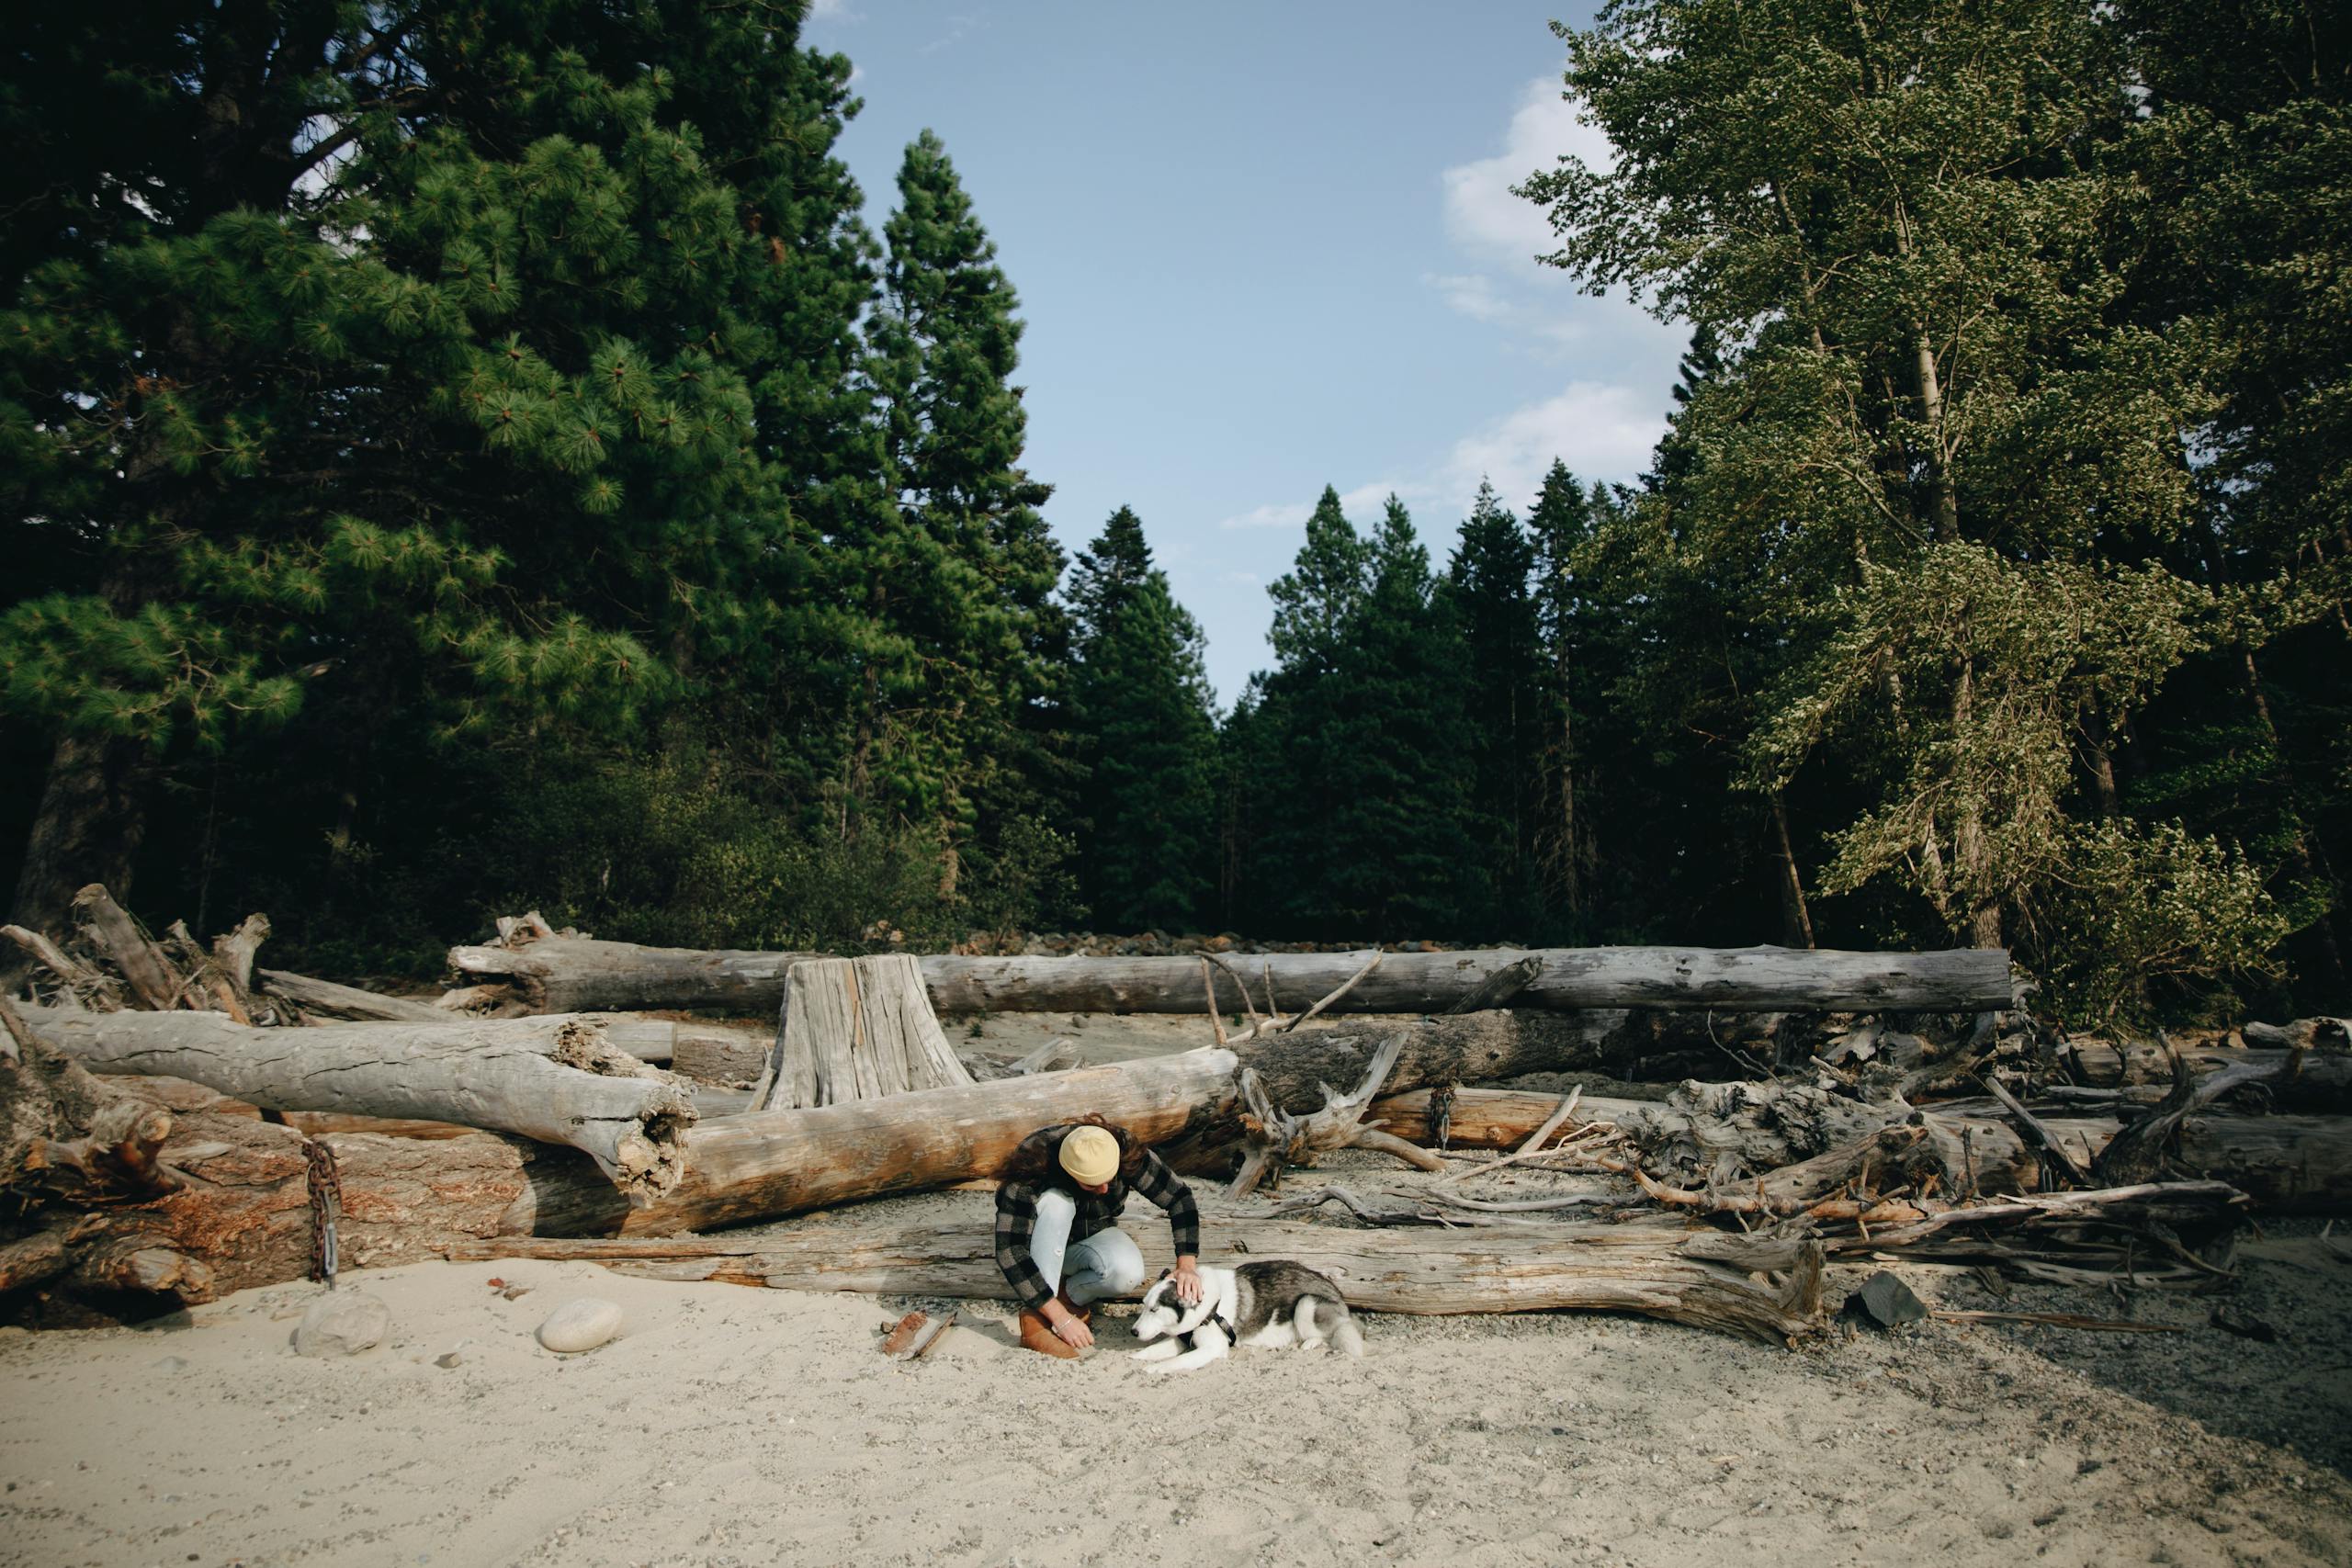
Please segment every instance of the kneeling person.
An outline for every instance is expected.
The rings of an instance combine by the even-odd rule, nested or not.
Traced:
[[[1136,1242],[1114,1225],[1131,1190],[1168,1212],[1177,1258],[1169,1290],[1187,1305],[1199,1302],[1202,1287],[1197,1269],[1199,1211],[1189,1189],[1155,1153],[1095,1115],[1040,1130],[1024,1139],[1006,1163],[996,1199],[995,1253],[1001,1270],[1021,1303],[1020,1339],[1025,1348],[1069,1359],[1092,1343],[1091,1303],[1141,1289],[1146,1270]]]

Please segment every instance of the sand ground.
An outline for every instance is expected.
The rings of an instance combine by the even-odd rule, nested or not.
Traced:
[[[314,1285],[266,1288],[139,1328],[0,1335],[0,1563],[34,1565],[244,1564],[1406,1563],[1747,1564],[2323,1564],[2352,1562],[2350,1267],[2300,1233],[2254,1244],[2237,1303],[2279,1329],[2281,1342],[2259,1346],[2205,1325],[2211,1300],[2168,1294],[2086,1303],[2083,1291],[2015,1291],[2004,1305],[2113,1312],[2188,1327],[2182,1335],[2122,1336],[1932,1323],[1891,1337],[1864,1331],[1797,1354],[1639,1319],[1558,1314],[1486,1319],[1366,1316],[1367,1359],[1258,1352],[1187,1377],[1152,1378],[1132,1360],[1124,1312],[1110,1308],[1093,1357],[1056,1363],[1010,1347],[1000,1304],[972,1303],[935,1359],[901,1367],[874,1349],[899,1301],[621,1278],[591,1264],[424,1264],[346,1277],[390,1305],[390,1340],[348,1360],[299,1359],[288,1341]],[[576,1359],[540,1350],[532,1331],[557,1303],[584,1293],[619,1301],[628,1319],[618,1340]],[[1931,1300],[1984,1304],[1973,1275],[1916,1268],[1906,1275]],[[957,1192],[910,1201],[966,1207],[984,1225],[987,1196]],[[492,1278],[532,1287],[510,1302]]]

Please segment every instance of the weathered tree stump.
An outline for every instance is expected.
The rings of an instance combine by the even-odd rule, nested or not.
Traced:
[[[851,959],[809,959],[792,965],[774,1052],[746,1109],[755,1111],[811,1108],[925,1089],[969,1085],[975,1080],[949,1043],[932,1010],[916,959],[903,955],[880,955]]]

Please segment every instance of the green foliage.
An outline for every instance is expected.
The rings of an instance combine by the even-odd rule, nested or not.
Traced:
[[[1359,536],[1327,487],[1294,569],[1272,588],[1277,615],[1272,637],[1281,662],[1238,711],[1227,739],[1247,800],[1252,835],[1240,852],[1238,907],[1284,929],[1355,939],[1472,930],[1493,900],[1491,877],[1470,853],[1471,765],[1463,749],[1466,691],[1461,629],[1436,583],[1405,507],[1392,496],[1373,538]]]
[[[1868,11],[1811,0],[1758,9],[1724,0],[1616,0],[1587,31],[1566,28],[1568,89],[1615,145],[1607,169],[1567,159],[1525,183],[1561,240],[1553,260],[1595,289],[1625,286],[1695,333],[1672,429],[1649,485],[1582,552],[1587,577],[1624,612],[1626,636],[1591,637],[1625,718],[1686,763],[1674,798],[1705,812],[1721,784],[1758,796],[1764,852],[1793,931],[1805,882],[1876,940],[2000,942],[2030,923],[2077,1004],[2112,1007],[2118,975],[2211,983],[2267,972],[2287,908],[2315,922],[2330,900],[2253,898],[2284,873],[2301,889],[2319,878],[2309,807],[2254,862],[2215,838],[2267,817],[2141,819],[2143,728],[2211,665],[2240,662],[2258,697],[2253,650],[2328,612],[2338,576],[2301,536],[2317,570],[2300,582],[2253,509],[2289,465],[2255,457],[2247,355],[2219,351],[2221,312],[2199,321],[2203,256],[2228,249],[2211,217],[2232,210],[2256,241],[2311,260],[2338,242],[2328,200],[2298,213],[2250,195],[2261,180],[2230,145],[2257,117],[2214,114],[2210,73],[2186,57],[2188,5],[2127,14],[2051,0],[1913,0]],[[2213,895],[2176,951],[2145,936],[2052,935],[2049,911],[2116,893],[2135,866],[2155,884]],[[2253,285],[2231,291],[2232,309],[2346,319],[2288,266],[2267,305]],[[2298,152],[2330,158],[2318,86],[2292,88]],[[2235,88],[2301,48],[2279,13]],[[2137,83],[2194,78],[2205,107],[2184,117]],[[2288,379],[2315,386],[2342,373],[2324,347]],[[2273,772],[2272,795],[2311,795]],[[2267,342],[2249,315],[2227,330]],[[2317,478],[2274,495],[2323,492]]]
[[[1544,685],[1546,663],[1532,582],[1536,564],[1536,542],[1498,502],[1490,485],[1483,482],[1449,565],[1442,592],[1466,653],[1463,739],[1471,766],[1469,809],[1476,861],[1485,870],[1492,905],[1477,922],[1484,929],[1525,930],[1536,910],[1535,856],[1541,776],[1538,761],[1548,736]]]
[[[1107,930],[1193,929],[1200,924],[1213,884],[1216,799],[1216,731],[1198,625],[1172,598],[1165,573],[1154,566],[1139,518],[1122,506],[1075,564],[1067,593],[1075,627],[1068,721],[1087,773],[1078,796],[1084,832],[1084,891],[1093,919]]]
[[[1589,486],[1555,463],[1523,523],[1484,490],[1440,579],[1401,504],[1360,533],[1327,488],[1272,597],[1274,661],[1216,725],[1195,625],[1122,508],[1055,595],[1064,564],[1024,459],[1020,301],[939,139],[911,144],[880,237],[834,147],[851,112],[849,62],[800,48],[797,4],[474,0],[422,7],[132,0],[129,9],[28,12],[0,68],[0,828],[35,828],[24,916],[51,925],[97,841],[145,842],[139,904],[209,925],[266,907],[292,961],[336,972],[435,969],[443,942],[520,905],[623,939],[842,951],[1047,924],[1244,924],[1282,936],[2015,945],[2066,1017],[2102,1023],[2242,1003],[2338,1010],[2346,978],[2335,928],[2352,839],[2352,32],[2324,7],[2215,0],[1614,0],[1567,44],[1566,86],[1615,149],[1605,169],[1567,160],[1526,182],[1586,287],[1630,289],[1691,331],[1669,432],[1638,488]],[[56,832],[74,800],[104,802],[82,840]]]
[[[2270,988],[2286,976],[2276,953],[2291,924],[2266,890],[2264,874],[2244,855],[2168,821],[2143,827],[2126,819],[2067,828],[2062,847],[2028,917],[2022,961],[2051,987],[2047,1002],[2069,1018],[2105,1027],[2186,1009],[2228,1020],[2244,1003],[2230,987],[2252,983]]]

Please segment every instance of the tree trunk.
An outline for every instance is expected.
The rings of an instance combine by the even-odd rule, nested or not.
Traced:
[[[185,1078],[268,1110],[328,1111],[481,1126],[581,1148],[633,1202],[648,1202],[676,1187],[684,1171],[685,1129],[697,1118],[691,1100],[679,1084],[611,1046],[594,1022],[572,1018],[340,1025],[309,1030],[254,1029],[213,1013],[74,1013],[27,1008],[23,1015],[40,1038],[95,1071],[152,1074]]]
[[[792,966],[787,978],[787,998],[774,1054],[747,1109],[761,1111],[827,1105],[922,1089],[967,1085],[975,1081],[951,1047],[931,1009],[917,962],[905,954],[848,959],[805,960]]]
[[[2080,1084],[2095,1089],[2114,1089],[2132,1100],[2131,1089],[2145,1089],[2147,1099],[2172,1081],[2171,1059],[2162,1048],[2140,1043],[2116,1047],[2094,1042],[2069,1043],[2060,1048],[2059,1061]],[[2314,1113],[2352,1113],[2352,1055],[2305,1053],[2291,1077],[2271,1079],[2261,1086],[2270,1108]],[[2178,1053],[2199,1077],[2237,1066],[2277,1070],[2285,1066],[2289,1054],[2283,1049],[2241,1049],[2225,1046],[2185,1047]],[[2066,1090],[2052,1090],[2057,1096],[2071,1098]]]
[[[1778,1344],[1810,1337],[1823,1325],[1822,1252],[1817,1244],[1777,1245],[1676,1227],[1623,1225],[1514,1230],[1504,1244],[1489,1233],[1470,1243],[1444,1232],[1369,1231],[1252,1218],[1212,1209],[1204,1215],[1204,1249],[1208,1256],[1289,1259],[1325,1274],[1340,1285],[1351,1308],[1426,1315],[1586,1309],[1633,1313]],[[544,1244],[515,1238],[458,1245],[451,1257],[595,1258],[661,1278],[718,1280],[806,1290],[1006,1300],[1012,1294],[994,1260],[991,1235],[977,1204],[969,1224],[892,1223],[868,1214],[746,1239]],[[1164,1227],[1135,1226],[1150,1273],[1170,1261]],[[1768,1265],[1786,1277],[1775,1281],[1759,1271]]]
[[[266,968],[257,970],[263,992],[294,1005],[306,1016],[352,1021],[449,1022],[458,1015],[435,1008],[431,1003],[392,997],[284,971]]]
[[[1094,1067],[912,1092],[834,1105],[718,1117],[695,1128],[685,1140],[686,1177],[674,1190],[635,1211],[552,1164],[536,1174],[535,1213],[517,1216],[514,1230],[537,1235],[662,1234],[770,1218],[855,1200],[997,1176],[1020,1141],[1037,1129],[1096,1112],[1146,1144],[1159,1144],[1234,1122],[1238,1065],[1233,1052],[1214,1048]]]
[[[823,953],[667,949],[573,937],[534,937],[519,931],[510,945],[458,946],[450,950],[449,962],[458,973],[505,984],[535,1013],[603,1010],[700,1009],[746,1014],[778,1015],[785,1000],[788,970],[797,962],[831,956]],[[575,1006],[576,998],[596,998]]]
[[[100,1080],[49,1044],[14,1010],[0,1003],[0,1313],[40,1322],[78,1321],[202,1300],[248,1286],[303,1277],[310,1266],[312,1225],[304,1135],[293,1128],[220,1110],[175,1111],[173,1106],[214,1101],[203,1090],[161,1079]],[[344,1201],[343,1257],[356,1267],[417,1259],[463,1238],[494,1235],[526,1185],[522,1173],[537,1146],[477,1133],[435,1145],[367,1136],[327,1139],[338,1160]],[[569,1149],[555,1157],[585,1168]]]
[[[1775,1103],[1761,1084],[1692,1085],[1701,1096],[1661,1102],[1584,1099],[1561,1130],[1563,1135],[1593,1122],[1614,1122],[1644,1148],[1643,1167],[1662,1179],[1748,1181],[1905,1123],[1910,1110],[1841,1101],[1825,1121],[1805,1122],[1802,1101]],[[2209,1114],[2188,1117],[2181,1126],[2176,1163],[2197,1177],[2229,1182],[2273,1213],[2338,1213],[2352,1206],[2352,1119],[2332,1116],[2245,1116]],[[1977,1190],[1987,1194],[2032,1190],[2039,1164],[2009,1122],[1996,1117],[1931,1112],[1926,1117],[1940,1155],[1960,1177],[1957,1151],[1968,1151]],[[1558,1095],[1463,1089],[1452,1098],[1448,1138],[1455,1147],[1514,1148],[1560,1106]],[[1365,1123],[1411,1141],[1429,1141],[1430,1094],[1425,1091],[1387,1097],[1374,1103]],[[2042,1120],[2055,1140],[2086,1167],[2123,1124],[2105,1117]],[[1741,1111],[1724,1111],[1724,1100],[1743,1102]]]
[[[66,735],[58,740],[28,838],[14,897],[12,922],[35,931],[51,932],[68,930],[74,894],[86,885],[103,884],[129,897],[133,865],[143,833],[145,786],[152,769],[152,752],[136,741]]]
[[[1598,1070],[1630,1020],[1628,1011],[1555,1014],[1494,1011],[1450,1016],[1413,1022],[1369,1024],[1262,1036],[1233,1044],[1240,1065],[1255,1070],[1277,1109],[1294,1112],[1312,1111],[1322,1104],[1322,1085],[1342,1089],[1357,1085],[1381,1045],[1401,1034],[1405,1045],[1385,1083],[1387,1095],[1444,1084],[1487,1082],[1534,1073]]]
[[[1776,789],[1770,794],[1770,807],[1774,828],[1784,926],[1783,942],[1790,948],[1815,949],[1815,934],[1788,827],[1783,794]]]
[[[1997,949],[1962,949],[1919,953],[1629,947],[1394,953],[1335,1005],[1334,1011],[1441,1012],[1499,968],[1531,955],[1544,959],[1544,970],[1515,1000],[1521,1007],[1563,1010],[1644,1006],[1671,1009],[1976,1011],[2007,1009],[2013,1002],[2007,954]],[[449,962],[463,974],[507,983],[537,1011],[671,1008],[768,1012],[783,1007],[789,967],[812,954],[662,949],[582,938],[525,936],[516,945],[453,947]],[[1202,1013],[1208,1008],[1199,959],[1185,957],[1092,958],[926,956],[918,960],[935,1011],[943,1015],[1006,1011]],[[1229,959],[1250,981],[1255,1004],[1265,1006],[1268,978],[1281,1010],[1301,1012],[1360,968],[1360,954],[1279,953]],[[1220,978],[1221,1006],[1230,1005],[1231,985]]]

